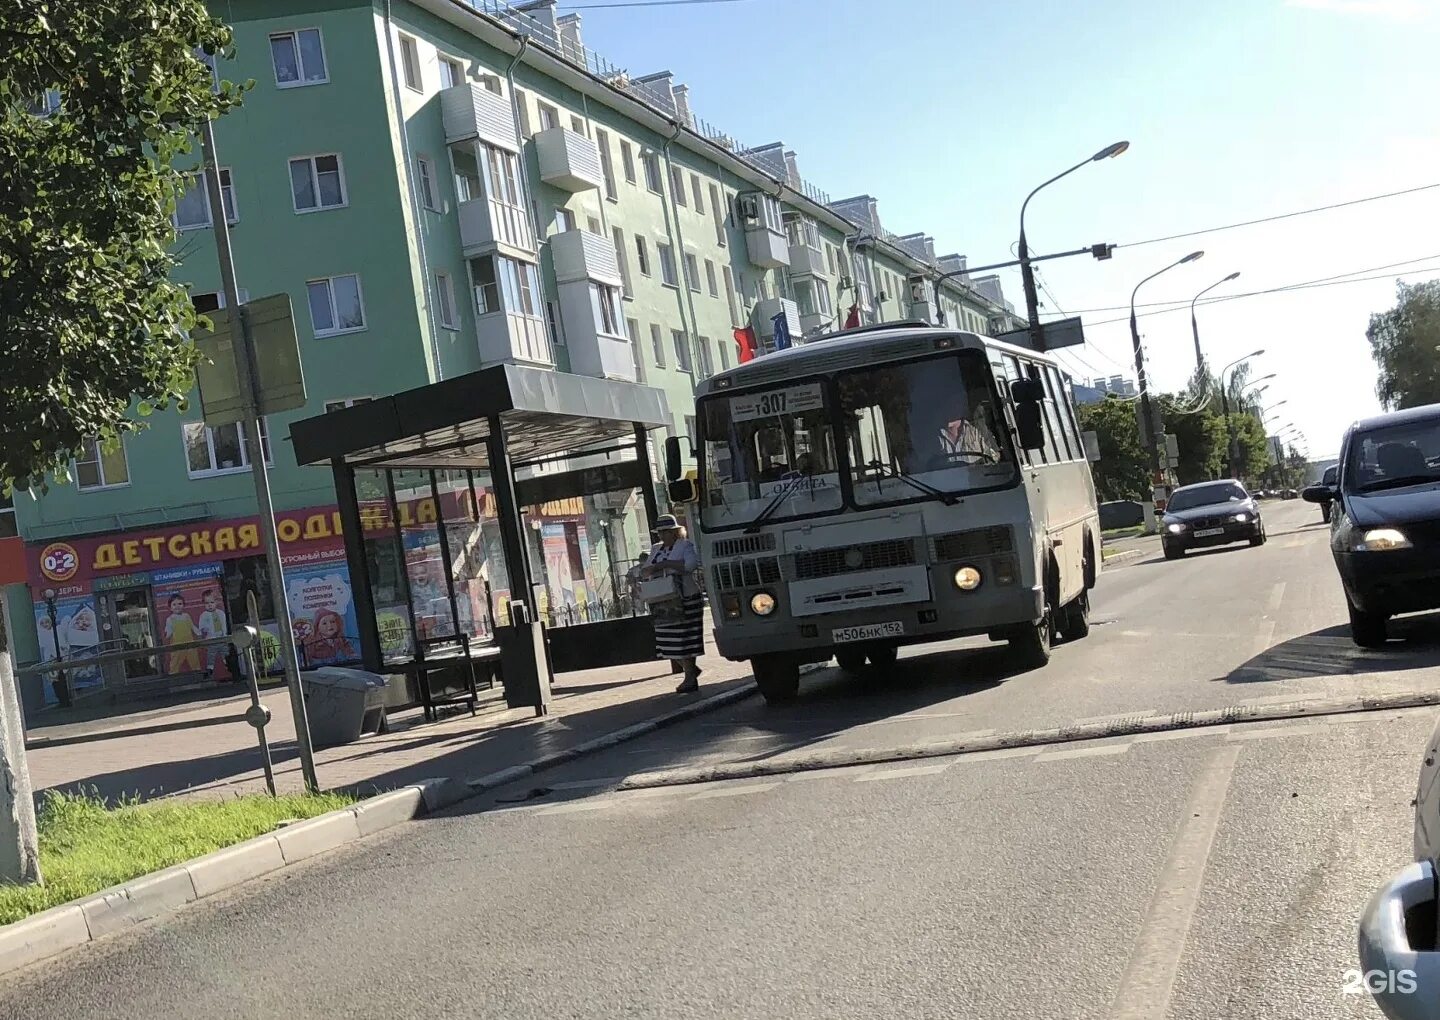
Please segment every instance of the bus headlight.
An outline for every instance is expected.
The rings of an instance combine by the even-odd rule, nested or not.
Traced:
[[[982,582],[982,574],[976,567],[967,565],[956,568],[953,577],[955,587],[963,591],[972,591],[979,587]]]
[[[770,616],[776,608],[776,600],[769,592],[761,591],[755,593],[750,600],[750,607],[752,612],[759,616]]]

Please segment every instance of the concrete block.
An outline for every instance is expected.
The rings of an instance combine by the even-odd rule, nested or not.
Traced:
[[[194,884],[189,872],[182,865],[143,876],[79,902],[92,938],[97,938],[177,909],[196,899]]]
[[[420,786],[410,786],[371,797],[358,803],[353,809],[360,835],[367,836],[413,819],[422,813],[424,806]]]
[[[359,839],[360,833],[353,809],[345,809],[286,826],[276,831],[273,835],[280,848],[284,863],[288,865]]]
[[[183,865],[191,876],[197,898],[202,898],[229,889],[246,881],[284,867],[285,861],[274,834],[266,834],[235,846],[214,852]]]
[[[84,915],[79,906],[72,903],[54,908],[0,928],[0,973],[6,973],[29,965],[90,941],[91,937]]]

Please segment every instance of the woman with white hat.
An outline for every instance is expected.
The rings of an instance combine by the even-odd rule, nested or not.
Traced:
[[[641,574],[648,579],[672,574],[676,579],[679,597],[675,602],[651,606],[658,658],[681,662],[685,678],[676,690],[682,694],[697,691],[700,670],[695,659],[704,652],[703,629],[704,602],[696,577],[699,565],[698,552],[693,542],[684,536],[684,531],[674,515],[665,514],[656,519],[654,529],[659,539],[652,549]]]

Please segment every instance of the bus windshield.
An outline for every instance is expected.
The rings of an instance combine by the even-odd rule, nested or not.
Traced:
[[[936,358],[887,364],[846,372],[838,376],[838,391],[855,504],[863,506],[911,500],[944,493],[950,495],[1011,484],[1016,479],[1016,465],[1003,420],[995,404],[988,366],[979,351],[964,350]]]
[[[826,382],[816,379],[763,390],[709,397],[700,403],[704,465],[701,522],[706,529],[751,525],[763,515],[766,520],[785,520],[839,510],[843,506]]]

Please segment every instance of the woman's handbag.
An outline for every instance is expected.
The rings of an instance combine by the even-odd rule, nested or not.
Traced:
[[[682,602],[681,582],[679,577],[673,574],[667,573],[653,578],[641,580],[637,587],[637,597],[653,612],[679,608]]]

